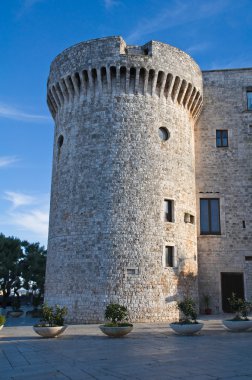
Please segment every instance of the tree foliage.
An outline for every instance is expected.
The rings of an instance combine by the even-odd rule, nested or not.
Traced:
[[[45,268],[46,260],[46,250],[37,243],[30,243],[26,241],[22,241],[15,237],[7,237],[3,234],[0,234],[0,289],[3,293],[4,303],[10,295],[12,290],[17,297],[19,297],[18,290],[22,287],[28,290],[36,291],[39,295],[43,295],[44,289]]]
[[[64,324],[64,318],[67,314],[68,310],[66,307],[61,307],[58,305],[53,306],[49,306],[45,303],[42,307],[42,325],[57,326],[63,326]]]
[[[178,303],[178,307],[179,309],[183,314],[185,318],[182,321],[182,322],[187,323],[196,323],[197,316],[196,307],[195,303],[192,298],[184,298],[184,300],[179,302]]]
[[[250,310],[251,310],[252,304],[252,303],[244,300],[244,299],[237,296],[236,293],[233,292],[230,298],[227,298],[227,299],[232,310],[236,314],[234,319],[239,320],[245,319],[245,320],[249,319],[247,317]]]
[[[105,318],[110,321],[115,325],[124,320],[127,320],[128,316],[128,312],[126,307],[118,304],[112,304],[114,303],[107,305],[105,312]]]
[[[34,243],[30,244],[25,240],[22,244],[24,255],[24,259],[22,263],[22,276],[24,280],[23,287],[26,289],[36,290],[40,294],[44,294],[45,267],[46,263],[46,252],[43,247],[39,247],[39,243]]]
[[[2,234],[0,234],[0,288],[3,293],[4,298],[8,298],[12,289],[13,289],[15,294],[21,286],[20,275],[21,277],[21,263],[24,258],[20,240],[16,238],[12,237],[6,237]]]

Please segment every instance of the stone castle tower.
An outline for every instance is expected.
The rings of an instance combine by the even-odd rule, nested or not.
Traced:
[[[103,320],[105,306],[111,301],[127,305],[132,321],[159,321],[173,319],[177,312],[174,301],[183,294],[178,275],[183,271],[197,273],[197,250],[194,133],[194,125],[202,106],[202,75],[198,66],[187,54],[172,46],[158,42],[152,41],[143,46],[127,46],[122,37],[110,37],[80,43],[62,52],[52,63],[48,83],[48,104],[55,122],[54,150],[46,286],[46,302],[64,304],[69,308],[68,322],[97,322]],[[193,283],[191,291],[197,295],[197,284]]]

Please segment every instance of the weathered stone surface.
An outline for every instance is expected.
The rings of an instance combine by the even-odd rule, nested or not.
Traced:
[[[127,46],[121,37],[112,37],[80,43],[64,51],[52,62],[48,85],[48,104],[55,121],[55,133],[46,286],[46,302],[64,304],[69,308],[68,322],[98,322],[103,320],[105,306],[110,302],[118,302],[128,307],[132,321],[151,321],[174,320],[177,315],[175,301],[183,295],[179,277],[181,271],[197,272],[196,226],[185,218],[185,214],[196,218],[194,135],[194,124],[200,112],[202,101],[202,77],[200,69],[187,54],[172,46],[152,41],[142,47]],[[164,222],[164,199],[174,200],[174,222]],[[164,248],[167,244],[175,247],[174,267],[164,267]],[[159,136],[159,127],[168,128],[170,138],[163,142]],[[197,283],[190,291],[197,298]]]
[[[247,110],[246,90],[252,83],[252,69],[236,69],[234,70],[220,70],[203,72],[204,94],[204,105],[202,113],[195,129],[197,208],[197,215],[199,215],[200,198],[220,198],[221,235],[200,235],[199,222],[198,226],[199,290],[199,297],[201,301],[203,294],[209,294],[211,298],[211,306],[214,313],[222,311],[221,272],[238,273],[244,273],[244,295],[248,300],[252,300],[252,261],[248,261],[245,257],[252,258],[252,218],[251,214],[252,204],[252,163],[251,159],[252,145],[252,118],[252,112]],[[229,146],[225,148],[216,148],[216,130],[228,130]]]

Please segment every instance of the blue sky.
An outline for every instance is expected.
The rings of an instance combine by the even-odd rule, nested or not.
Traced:
[[[54,125],[46,106],[46,84],[50,64],[54,57],[64,49],[78,42],[105,36],[121,35],[128,44],[143,44],[151,40],[158,40],[175,46],[189,53],[197,62],[203,70],[246,67],[252,67],[252,0],[244,0],[95,0],[0,0],[0,69],[1,74],[0,103],[0,232],[33,242],[37,241],[46,246],[47,239],[53,134]]]

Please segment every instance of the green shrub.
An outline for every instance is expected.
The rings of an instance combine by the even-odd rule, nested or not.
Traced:
[[[178,302],[178,307],[184,316],[184,317],[181,321],[180,319],[180,323],[197,323],[196,319],[197,319],[196,305],[192,298],[186,298],[182,301]]]
[[[232,311],[236,314],[234,319],[239,320],[248,320],[247,316],[252,306],[252,303],[250,302],[245,301],[243,298],[239,298],[235,293],[232,293],[231,297],[227,298],[228,301]]]
[[[126,307],[118,304],[112,304],[114,303],[107,305],[105,312],[105,319],[111,322],[106,324],[108,326],[123,326],[121,325],[127,326],[131,324],[124,322],[128,320],[128,312]]]
[[[42,317],[41,321],[40,326],[44,325],[49,326],[63,326],[64,324],[64,318],[67,314],[67,308],[65,307],[61,307],[58,305],[52,306],[48,306],[47,304],[43,304],[45,305],[42,305]]]

